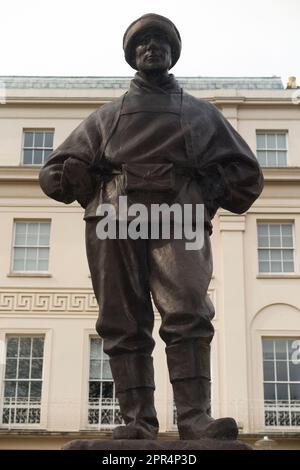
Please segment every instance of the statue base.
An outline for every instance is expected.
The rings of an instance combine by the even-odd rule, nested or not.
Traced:
[[[203,438],[198,440],[165,440],[161,439],[155,440],[117,440],[83,439],[73,440],[65,444],[62,448],[62,450],[75,450],[120,451],[142,450],[151,451],[190,451],[213,450],[253,450],[249,445],[237,440],[227,440],[207,439]]]

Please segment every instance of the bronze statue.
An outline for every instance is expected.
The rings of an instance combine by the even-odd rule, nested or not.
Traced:
[[[169,70],[178,60],[181,50],[180,33],[169,19],[155,14],[147,14],[132,23],[124,34],[123,46],[126,60],[137,72],[126,94],[112,102],[100,107],[82,122],[53,153],[40,172],[40,185],[48,196],[68,204],[76,200],[85,208],[87,254],[94,290],[99,306],[99,318],[95,327],[104,342],[104,350],[108,354],[121,411],[125,424],[114,429],[113,434],[114,439],[155,439],[159,430],[154,403],[154,376],[152,354],[154,343],[152,335],[154,320],[150,292],[161,317],[160,335],[166,345],[167,362],[177,410],[179,435],[181,439],[198,439],[203,437],[235,439],[238,433],[236,422],[231,418],[213,419],[210,415],[210,345],[214,332],[211,321],[215,312],[207,294],[212,272],[210,237],[212,229],[211,221],[219,206],[237,214],[245,212],[262,192],[263,178],[257,160],[246,143],[215,106],[207,101],[194,98],[182,90]],[[150,204],[154,203],[205,204],[205,224],[204,247],[195,251],[186,250],[184,239],[99,239],[95,233],[99,219],[98,206],[107,202],[117,208],[120,195],[128,195],[129,201]]]

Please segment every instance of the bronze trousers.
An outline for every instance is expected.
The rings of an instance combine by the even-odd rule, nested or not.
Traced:
[[[214,315],[214,308],[206,292],[212,275],[212,259],[209,233],[205,231],[204,247],[200,250],[186,250],[185,240],[172,239],[166,240],[98,239],[96,232],[97,219],[86,220],[86,249],[93,287],[99,306],[99,317],[95,327],[104,342],[104,351],[111,357],[126,354],[151,355],[155,344],[152,335],[154,323],[154,315],[151,297],[161,317],[160,335],[167,347],[182,343],[192,343],[199,341],[210,344],[214,331],[211,321]]]

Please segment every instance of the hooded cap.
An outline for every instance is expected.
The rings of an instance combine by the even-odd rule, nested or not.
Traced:
[[[129,25],[123,37],[123,47],[127,63],[136,70],[136,65],[133,59],[132,48],[134,47],[136,36],[150,29],[154,29],[162,31],[168,37],[171,46],[172,62],[171,67],[175,65],[179,58],[181,50],[181,37],[175,25],[167,18],[163,16],[151,13],[142,16]]]

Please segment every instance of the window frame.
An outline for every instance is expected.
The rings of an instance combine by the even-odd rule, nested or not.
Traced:
[[[11,250],[10,270],[10,274],[23,275],[42,275],[46,274],[46,275],[50,274],[49,265],[50,267],[50,260],[51,238],[51,231],[52,219],[21,219],[13,219],[12,241]],[[18,270],[14,270],[14,255],[16,247],[31,248],[40,248],[40,246],[16,246],[15,243],[16,231],[17,223],[49,223],[49,242],[48,246],[41,246],[41,248],[48,248],[48,270],[24,270],[22,271]]]
[[[46,429],[48,416],[48,405],[50,381],[49,377],[51,354],[52,331],[49,329],[24,329],[8,328],[5,330],[3,329],[0,333],[0,342],[3,346],[0,350],[0,364],[2,364],[2,371],[0,370],[0,429]],[[2,423],[3,404],[5,377],[5,371],[7,347],[7,338],[12,336],[25,337],[37,337],[44,336],[43,364],[41,397],[40,406],[40,423]]]
[[[300,425],[288,425],[284,424],[284,425],[277,424],[271,425],[267,425],[265,415],[266,409],[264,387],[265,383],[274,383],[275,385],[279,383],[287,384],[288,387],[291,383],[295,383],[300,385],[300,381],[293,381],[289,380],[289,367],[286,368],[288,373],[286,381],[275,380],[275,375],[274,377],[274,381],[269,381],[264,379],[264,362],[265,360],[263,354],[263,341],[265,340],[280,341],[278,340],[293,341],[291,340],[300,341],[300,335],[296,336],[278,334],[262,334],[260,337],[261,363],[261,382],[262,386],[263,406],[263,414],[264,418],[263,421],[265,430],[288,430],[292,432],[296,432],[300,429]],[[276,390],[275,392],[275,399],[274,410],[277,410],[276,406],[278,401],[276,395]],[[291,407],[290,398],[289,399],[289,404],[285,406],[289,409],[289,413],[291,413],[290,408]],[[276,357],[272,361],[274,365],[276,362]],[[299,414],[300,412],[300,399],[299,401]],[[288,389],[288,394],[290,397],[290,390]],[[282,361],[289,363],[288,358],[287,361]]]
[[[55,128],[38,128],[34,127],[36,128],[23,128],[22,131],[21,155],[20,161],[20,165],[23,167],[34,167],[38,168],[42,167],[45,163],[45,160],[41,161],[43,162],[38,164],[34,163],[24,163],[24,150],[28,149],[29,150],[43,150],[41,151],[47,150],[51,150],[51,152],[53,152],[55,145],[54,147]],[[38,133],[52,133],[53,135],[53,143],[52,147],[26,147],[25,149],[25,135],[27,132]]]
[[[289,137],[288,139],[289,134],[287,129],[256,129],[255,135],[256,139],[256,157],[262,168],[279,168],[277,169],[285,168],[289,167],[289,146],[288,148],[289,142]],[[278,135],[278,134],[287,136],[286,137],[286,148],[285,150],[279,149],[277,147],[277,136],[276,138],[276,148],[274,149],[268,149],[267,146],[263,149],[264,148],[259,148],[257,144],[257,136],[260,135],[267,135],[269,134],[273,134]],[[283,165],[263,165],[259,162],[258,153],[260,151],[270,152],[275,151],[277,163],[278,161],[277,152],[280,151],[285,151],[286,153],[286,165],[282,166]]]
[[[296,245],[295,226],[295,220],[284,220],[264,219],[262,220],[257,218],[256,223],[256,241],[257,263],[257,270],[258,276],[288,276],[297,274],[297,270],[296,265],[297,267]],[[293,271],[287,271],[289,272],[281,271],[260,271],[259,262],[260,264],[259,252],[262,250],[291,250],[291,247],[282,247],[282,245],[279,247],[259,247],[259,243],[258,226],[261,225],[281,225],[279,226],[286,225],[292,225],[292,237],[293,245],[292,249],[293,255]],[[280,261],[283,267],[282,258]]]

